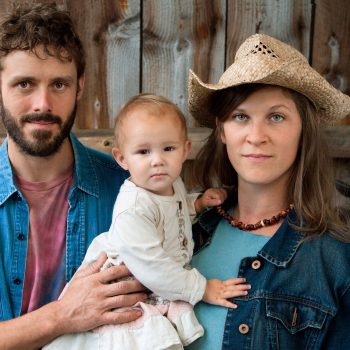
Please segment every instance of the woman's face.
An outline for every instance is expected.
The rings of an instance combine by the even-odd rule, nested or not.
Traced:
[[[301,118],[294,102],[287,92],[277,87],[266,87],[253,93],[234,110],[226,121],[222,123],[221,138],[222,142],[226,144],[228,156],[231,163],[238,175],[238,184],[264,185],[279,184],[285,186],[289,178],[291,169],[297,155],[302,128]]]

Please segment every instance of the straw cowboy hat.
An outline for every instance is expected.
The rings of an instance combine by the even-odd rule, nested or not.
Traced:
[[[331,85],[318,73],[310,66],[306,58],[298,51],[292,47],[272,37],[262,34],[255,34],[246,39],[237,51],[234,62],[223,74],[217,84],[204,84],[190,69],[189,82],[189,109],[194,118],[203,126],[214,128],[216,119],[208,113],[208,104],[211,94],[216,91],[248,83],[261,83],[282,86],[296,91],[306,96],[314,103],[323,124],[331,124],[350,113],[350,97],[342,93]]]

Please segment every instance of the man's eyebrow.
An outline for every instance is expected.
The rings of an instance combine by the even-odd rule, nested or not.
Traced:
[[[15,76],[10,79],[10,83],[13,83],[23,81],[32,81],[36,82],[40,80],[37,77],[29,75],[18,75],[16,76]],[[49,79],[49,82],[62,81],[70,82],[74,82],[74,77],[70,75],[64,75],[62,76],[55,76]]]

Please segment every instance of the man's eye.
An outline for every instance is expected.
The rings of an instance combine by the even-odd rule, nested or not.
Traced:
[[[57,89],[61,90],[67,85],[65,83],[61,82],[55,82],[55,88],[57,88]]]
[[[27,81],[21,81],[23,82],[19,82],[17,85],[19,88],[24,89],[28,88],[29,86],[29,82]]]

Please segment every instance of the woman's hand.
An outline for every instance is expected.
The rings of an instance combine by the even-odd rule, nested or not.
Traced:
[[[202,300],[208,303],[221,306],[233,308],[237,308],[237,305],[227,300],[227,299],[247,295],[251,285],[245,284],[246,280],[245,278],[235,278],[223,281],[216,279],[214,279],[207,281],[206,289]]]

